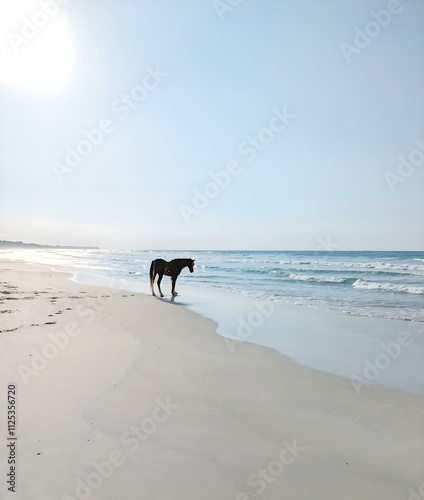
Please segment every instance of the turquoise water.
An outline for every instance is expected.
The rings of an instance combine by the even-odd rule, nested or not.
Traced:
[[[181,257],[190,257],[196,259],[195,273],[191,275],[185,268],[177,282],[177,289],[186,283],[191,286],[226,291],[252,297],[337,311],[353,315],[399,319],[417,322],[424,322],[424,252],[378,252],[256,251],[141,251],[44,249],[40,250],[21,250],[12,252],[14,257],[51,265],[60,270],[122,278],[130,282],[147,283],[149,266],[152,259],[160,257],[168,260]],[[163,293],[169,293],[169,279],[165,278],[163,284]],[[10,256],[11,252],[2,251],[0,255]]]

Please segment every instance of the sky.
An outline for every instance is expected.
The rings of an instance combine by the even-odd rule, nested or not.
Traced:
[[[424,250],[424,0],[59,0],[3,0],[0,9],[0,239],[63,245],[86,245],[120,249]]]

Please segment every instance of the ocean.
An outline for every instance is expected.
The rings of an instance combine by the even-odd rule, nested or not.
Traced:
[[[86,275],[124,279],[133,286],[138,283],[147,285],[150,262],[156,258],[170,259],[188,257],[196,259],[195,272],[191,275],[187,269],[183,270],[177,283],[177,291],[187,283],[191,286],[224,291],[255,298],[341,312],[345,314],[420,322],[424,322],[424,252],[364,251],[223,251],[190,250],[182,251],[146,250],[48,249],[27,249],[23,250],[0,250],[0,256],[18,258],[49,265],[59,270],[73,272],[78,276]],[[164,277],[163,292],[169,294],[169,279]]]

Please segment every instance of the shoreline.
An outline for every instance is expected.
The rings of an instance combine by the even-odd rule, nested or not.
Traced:
[[[424,324],[391,319],[350,315],[335,311],[324,310],[301,305],[279,303],[242,296],[234,293],[211,290],[177,283],[181,295],[177,296],[174,303],[217,323],[216,332],[223,337],[230,352],[234,351],[240,342],[247,342],[273,349],[280,354],[304,366],[349,379],[354,387],[360,388],[370,384],[387,387],[418,395],[424,395]],[[99,286],[108,286],[111,278],[77,273],[74,279],[79,282]],[[125,282],[124,288],[133,292],[139,292],[151,296],[147,283]],[[169,284],[165,283],[163,290],[167,294]],[[169,296],[165,295],[164,302],[170,302]]]
[[[360,391],[368,385],[377,385],[413,394],[424,395],[424,323],[354,315],[302,305],[275,302],[242,296],[234,293],[219,291],[188,285],[184,282],[176,284],[181,293],[173,303],[216,323],[216,333],[223,337],[230,352],[234,352],[240,342],[247,342],[270,348],[287,358],[304,366],[348,379],[356,390]],[[73,282],[124,291],[144,294],[150,297],[150,290],[147,282],[128,281],[124,277],[114,278],[103,275],[70,271]],[[64,272],[50,265],[34,263],[18,259],[17,261],[48,268],[58,272]],[[164,286],[165,298],[160,300],[169,303],[168,283],[165,279]]]
[[[70,279],[70,275],[27,264],[1,261],[1,274],[2,310],[14,309],[16,313],[1,313],[8,317],[0,334],[2,379],[17,383],[18,443],[17,491],[12,497],[24,500],[35,498],[67,500],[84,497],[84,492],[94,500],[147,498],[246,500],[263,494],[262,498],[371,499],[407,499],[410,489],[417,490],[422,481],[424,442],[421,424],[424,408],[424,397],[372,385],[357,394],[348,380],[299,365],[272,349],[243,341],[232,354],[221,336],[215,334],[216,324],[181,307],[144,295],[83,285]],[[5,408],[5,391],[1,391],[0,406]],[[0,467],[3,475],[7,465],[2,459]],[[6,429],[2,411],[1,428]]]

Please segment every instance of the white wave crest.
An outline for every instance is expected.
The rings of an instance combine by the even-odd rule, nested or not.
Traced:
[[[360,262],[328,261],[319,261],[315,260],[311,261],[289,260],[285,261],[279,261],[279,264],[291,266],[295,265],[299,266],[306,265],[311,265],[317,267],[339,267],[349,269],[359,269],[381,271],[397,271],[402,272],[417,271],[424,272],[424,265],[414,264],[397,264],[379,261],[367,262]],[[424,261],[424,259],[413,259],[416,261]]]
[[[397,292],[415,294],[424,294],[424,287],[420,286],[410,286],[397,284],[387,283],[381,283],[366,281],[359,279],[352,284],[353,288],[361,289],[376,290]]]
[[[291,273],[289,277],[292,280],[304,281],[315,282],[324,282],[337,283],[341,283],[345,281],[345,278],[341,277],[327,276],[320,276],[320,277],[301,274],[293,273]]]

